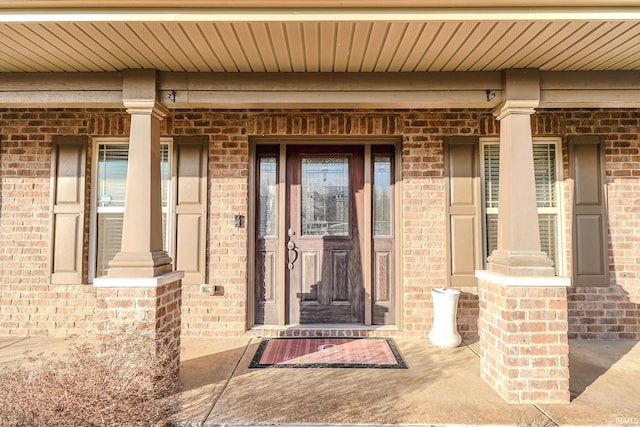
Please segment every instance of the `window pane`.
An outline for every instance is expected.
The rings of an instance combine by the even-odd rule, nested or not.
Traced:
[[[556,144],[533,144],[533,151],[537,204],[537,208],[557,208],[556,181]],[[490,255],[497,247],[497,214],[493,213],[498,206],[498,200],[499,144],[489,144],[484,146],[484,174],[485,208],[492,209],[492,213],[486,215],[486,257]],[[556,247],[558,214],[553,212],[548,214],[539,214],[539,223],[541,250],[546,253],[556,266],[556,272],[558,272],[557,252]]]
[[[128,144],[104,144],[99,147],[98,162],[98,207],[124,207],[128,160]],[[160,167],[161,175],[162,207],[166,209],[168,201],[169,176],[168,153],[169,150],[167,145],[162,145],[160,151],[161,163]]]
[[[163,249],[168,252],[168,248],[169,246],[167,240],[168,227],[167,220],[167,214],[166,212],[162,212],[162,220],[161,218],[162,224],[162,233]]]
[[[123,222],[123,213],[98,213],[98,236],[97,259],[96,277],[107,275],[108,264],[121,249],[122,230]],[[163,235],[163,241],[166,241],[166,219],[167,215],[162,213]]]
[[[555,152],[554,145],[546,144],[534,144],[533,152],[534,154],[534,165],[537,201],[537,207],[556,207],[555,184],[556,169],[555,166]]]
[[[554,214],[539,214],[539,227],[541,250],[546,253],[553,262],[556,267],[556,273],[558,272],[557,265],[557,254],[555,242],[556,238],[557,216]],[[486,238],[487,258],[497,248],[498,218],[498,214],[486,214],[486,223],[487,229]]]
[[[498,214],[486,214],[486,247],[487,251],[486,256],[490,256],[493,251],[497,249],[498,222]]]
[[[302,235],[321,235],[344,236],[349,235],[349,180],[348,157],[313,157],[302,159],[302,174],[301,179],[302,197],[302,219]]]
[[[484,164],[485,206],[488,208],[498,208],[499,188],[498,178],[499,176],[499,145],[495,144],[486,145],[484,151]]]
[[[161,184],[162,216],[162,233],[163,249],[168,252],[170,243],[168,242],[169,226],[167,219],[169,191],[170,186],[169,169],[169,146],[163,143],[160,148],[160,158]]]
[[[552,144],[534,144],[533,149],[535,178],[538,207],[556,207],[555,182],[556,171],[555,162],[555,146]],[[486,207],[490,208],[494,208],[498,206],[499,185],[498,186],[499,164],[499,145],[495,144],[485,146],[484,154],[485,174],[485,187]]]
[[[127,173],[128,145],[122,144],[114,144],[112,145],[101,145],[99,149],[98,164],[98,207],[124,207]]]
[[[262,157],[259,161],[259,202],[258,213],[259,217],[258,224],[258,236],[262,237],[267,236],[275,236],[277,232],[277,185],[276,181],[277,177],[277,162],[275,157]]]
[[[101,144],[98,148],[97,180],[98,184],[97,219],[96,277],[107,275],[108,263],[121,250],[121,244],[125,197],[128,160],[128,144]],[[168,195],[170,183],[169,178],[169,165],[168,161],[169,151],[168,145],[164,144],[160,147],[161,166],[160,164],[162,200],[162,231],[164,250],[168,249],[167,236],[167,227]]]
[[[169,181],[169,164],[168,159],[169,153],[169,149],[168,145],[164,144],[160,146],[160,157],[161,165],[160,163],[161,177],[162,207],[167,209],[168,205]]]
[[[557,218],[555,214],[539,214],[539,226],[541,250],[546,253],[553,262],[557,273],[557,268],[556,247],[555,242],[557,234],[556,231],[556,224]]]
[[[374,161],[373,211],[374,219],[374,236],[387,235],[391,235],[391,156],[375,156]]]
[[[98,220],[97,256],[96,265],[96,277],[107,275],[108,264],[121,249],[121,244],[123,217],[123,213],[98,213]]]

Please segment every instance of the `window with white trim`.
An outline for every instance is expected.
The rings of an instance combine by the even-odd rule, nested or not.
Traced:
[[[128,160],[128,138],[96,138],[94,142],[92,189],[90,270],[90,278],[103,276],[107,274],[108,264],[121,249],[121,244]],[[162,216],[164,249],[168,250],[170,246],[170,221],[167,221],[170,189],[169,158],[171,139],[163,138],[161,142],[161,148]]]
[[[549,257],[553,261],[557,275],[563,274],[564,270],[561,246],[562,226],[561,204],[562,160],[560,138],[534,138],[533,143],[534,168],[541,248]],[[481,140],[483,174],[482,175],[483,183],[482,187],[484,204],[484,226],[485,237],[484,241],[485,259],[497,248],[498,219],[499,171],[499,139],[486,139]]]

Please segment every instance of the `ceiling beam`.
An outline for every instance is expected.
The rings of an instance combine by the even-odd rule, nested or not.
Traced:
[[[0,73],[0,107],[114,107],[122,107],[122,73]]]
[[[490,108],[497,105],[502,84],[501,72],[469,72],[463,73],[161,73],[160,86],[162,100],[172,99],[175,90],[175,109],[187,106],[225,108],[231,105],[238,108],[430,108],[462,107],[475,108]],[[487,90],[494,94],[491,99],[487,101]]]
[[[493,109],[503,101],[504,89],[503,72],[451,72],[447,73],[159,73],[158,100],[170,109],[189,108],[243,109],[250,108],[479,108]],[[0,73],[0,108],[21,107],[122,107],[122,73]],[[540,108],[640,108],[640,72],[630,71],[607,72],[540,72]]]
[[[540,108],[640,108],[640,99],[636,99],[640,94],[640,72],[632,71],[617,71],[613,72],[597,71],[589,71],[585,72],[540,72]]]

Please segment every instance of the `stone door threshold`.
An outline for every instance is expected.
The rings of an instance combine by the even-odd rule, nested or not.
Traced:
[[[257,337],[358,337],[386,337],[403,336],[402,332],[396,325],[381,325],[367,326],[359,324],[305,324],[303,325],[289,325],[285,326],[269,325],[255,325],[251,330],[247,331],[247,335]]]

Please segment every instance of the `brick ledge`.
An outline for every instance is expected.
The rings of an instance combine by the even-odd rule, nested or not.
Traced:
[[[567,277],[534,277],[514,276],[510,276],[494,273],[484,270],[475,270],[475,277],[479,279],[491,282],[508,287],[571,287],[571,278]]]
[[[92,285],[96,288],[152,288],[157,287],[180,280],[184,277],[184,272],[180,271],[175,271],[151,278],[110,278],[109,277],[95,278]]]

